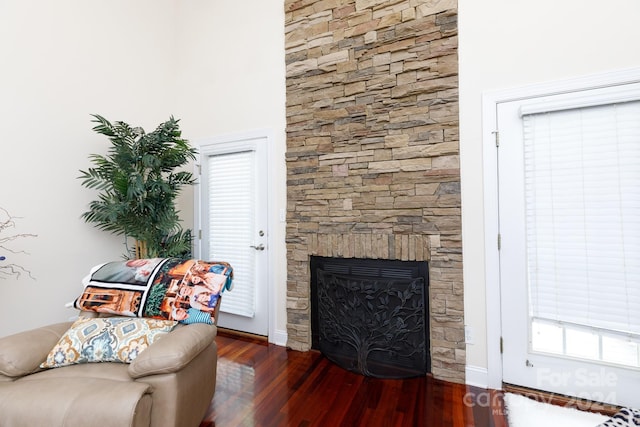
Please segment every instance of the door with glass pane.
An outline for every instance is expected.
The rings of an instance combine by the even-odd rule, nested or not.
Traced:
[[[566,94],[498,104],[498,162],[503,373],[503,382],[585,399],[622,405],[640,406],[640,395],[636,392],[640,381],[640,101],[618,102],[600,90],[574,97]]]
[[[233,268],[233,288],[222,295],[218,326],[259,335],[267,336],[269,328],[268,320],[267,269],[268,236],[267,223],[267,137],[247,137],[202,144],[200,148],[201,164],[199,211],[201,229],[200,258],[208,260],[219,260],[229,262]]]

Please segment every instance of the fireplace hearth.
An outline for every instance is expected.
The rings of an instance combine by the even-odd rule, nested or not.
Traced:
[[[429,372],[428,296],[428,271],[426,262],[344,258],[312,257],[310,266],[312,299],[312,347],[318,349],[328,358],[343,368],[367,376],[382,378],[406,378],[424,375]]]

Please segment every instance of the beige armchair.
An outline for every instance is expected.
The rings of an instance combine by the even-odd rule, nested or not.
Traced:
[[[110,427],[139,426],[168,427],[197,427],[201,422],[214,395],[217,363],[216,326],[200,323],[180,325],[144,350],[130,363],[108,362],[78,364],[50,369],[39,368],[47,355],[72,324],[68,321],[0,338],[0,427],[32,427],[37,426],[58,427]]]

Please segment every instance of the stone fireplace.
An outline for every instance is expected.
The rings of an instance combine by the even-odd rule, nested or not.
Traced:
[[[287,73],[287,232],[287,319],[288,347],[304,351],[311,349],[310,260],[311,256],[410,261],[428,262],[430,371],[435,377],[456,382],[464,382],[465,361],[461,237],[458,125],[457,4],[454,0],[285,0],[285,33]]]

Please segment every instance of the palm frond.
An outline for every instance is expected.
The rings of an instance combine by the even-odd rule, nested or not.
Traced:
[[[177,170],[196,158],[197,150],[191,147],[188,141],[182,137],[178,122],[173,116],[159,125],[153,132],[147,133],[141,127],[134,127],[122,121],[111,122],[99,114],[93,114],[94,131],[107,137],[111,143],[107,155],[92,154],[88,157],[93,166],[80,172],[79,178],[82,186],[100,191],[98,199],[90,203],[88,211],[80,217],[102,230],[126,236],[146,242],[150,256],[178,256],[191,249],[191,230],[183,231],[180,226],[180,219],[175,206],[176,197],[183,186],[195,184],[195,180],[190,172]]]

